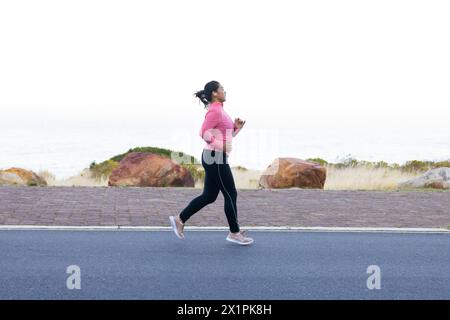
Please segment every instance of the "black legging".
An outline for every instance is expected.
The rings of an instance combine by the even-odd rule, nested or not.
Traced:
[[[237,197],[237,193],[231,169],[228,162],[228,156],[225,152],[205,149],[203,149],[202,156],[202,165],[205,171],[205,177],[203,193],[199,196],[190,201],[186,208],[181,211],[180,216],[183,223],[187,221],[191,216],[207,205],[214,202],[218,195],[219,191],[221,191],[224,197],[224,209],[231,233],[239,232],[240,230],[237,218],[237,208],[236,203]]]

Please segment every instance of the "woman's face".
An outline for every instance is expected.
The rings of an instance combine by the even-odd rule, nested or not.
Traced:
[[[226,92],[221,84],[220,86],[219,84],[219,88],[215,91],[213,91],[213,99],[215,99],[215,101],[223,102],[226,101]]]

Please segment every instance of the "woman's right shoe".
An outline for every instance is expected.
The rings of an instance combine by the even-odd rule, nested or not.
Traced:
[[[253,243],[254,242],[253,238],[246,236],[245,231],[241,231],[238,233],[231,233],[230,231],[226,239],[228,241],[242,245],[249,245]]]
[[[169,216],[169,219],[173,230],[176,236],[180,239],[184,239],[184,232],[183,234],[184,225],[180,220],[179,216],[175,217],[176,216]]]

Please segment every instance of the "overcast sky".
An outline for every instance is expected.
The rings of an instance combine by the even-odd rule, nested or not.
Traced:
[[[34,122],[56,119],[61,123],[74,125],[79,121],[137,122],[174,127],[189,121],[198,126],[205,111],[191,95],[211,80],[220,80],[227,92],[226,107],[232,117],[241,117],[254,128],[308,126],[321,129],[344,126],[355,126],[379,128],[398,127],[426,132],[435,128],[449,128],[450,88],[450,1],[335,1],[252,1],[174,0],[154,1],[15,1],[0,1],[0,108],[3,117],[2,124],[16,125],[24,120]]]

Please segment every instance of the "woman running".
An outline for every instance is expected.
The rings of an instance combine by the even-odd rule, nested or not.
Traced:
[[[238,118],[233,122],[229,115],[225,112],[223,103],[226,101],[226,93],[222,85],[216,81],[209,81],[204,88],[193,95],[201,100],[207,109],[204,121],[199,133],[201,137],[205,140],[206,144],[202,152],[202,165],[205,171],[205,176],[203,193],[199,196],[193,199],[181,212],[178,216],[171,216],[169,217],[173,231],[178,238],[184,239],[184,234],[183,230],[185,222],[194,214],[207,205],[215,201],[220,191],[222,192],[224,199],[224,209],[229,226],[230,231],[225,240],[242,245],[248,245],[253,243],[253,239],[247,236],[245,231],[241,230],[238,222],[236,201],[237,199],[237,193],[231,169],[228,162],[228,158],[231,151],[232,139],[242,128],[246,122]]]

